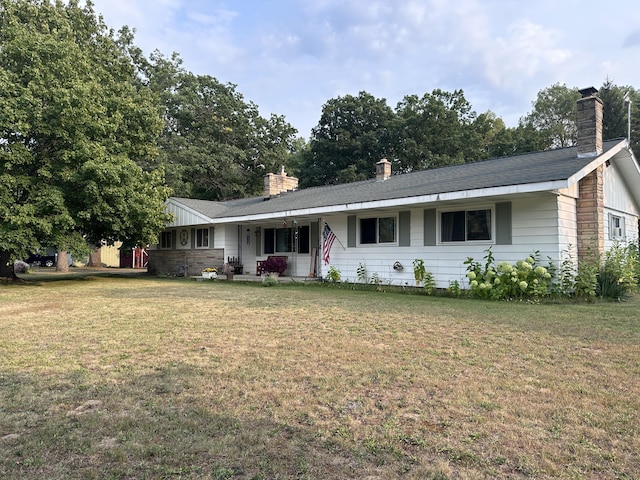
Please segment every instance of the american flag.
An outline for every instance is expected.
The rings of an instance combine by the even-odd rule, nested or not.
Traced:
[[[333,243],[336,238],[334,233],[326,222],[323,231],[323,258],[325,265],[329,264],[330,258],[330,251]]]

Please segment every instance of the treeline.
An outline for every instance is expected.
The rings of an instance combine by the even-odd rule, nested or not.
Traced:
[[[521,118],[516,127],[506,127],[504,121],[492,112],[476,113],[462,91],[449,92],[437,89],[423,95],[408,95],[392,109],[383,98],[377,98],[366,92],[329,99],[324,105],[318,124],[313,128],[308,142],[296,136],[297,130],[282,116],[261,117],[255,104],[244,99],[233,84],[223,84],[211,76],[194,74],[184,69],[177,53],[168,59],[157,51],[147,59],[140,56],[137,62],[146,82],[162,102],[165,124],[159,140],[159,161],[166,173],[166,180],[176,196],[216,200],[260,195],[263,174],[278,171],[283,165],[290,174],[298,176],[302,187],[343,183],[373,178],[375,162],[385,157],[392,162],[394,174],[485,160],[491,158],[574,145],[576,140],[576,102],[580,97],[577,87],[555,84],[539,92],[530,112]],[[597,93],[604,101],[604,139],[627,137],[627,94],[632,103],[632,144],[637,148],[640,136],[639,92],[630,86],[618,86],[607,78]]]
[[[320,121],[313,130],[310,141],[297,156],[300,184],[304,187],[348,182],[373,178],[375,161],[385,157],[392,162],[394,174],[485,160],[491,158],[575,145],[576,139],[576,102],[580,97],[577,87],[555,84],[540,91],[532,105],[532,111],[521,118],[516,127],[507,128],[502,120],[490,111],[478,115],[465,98],[462,90],[448,92],[437,89],[420,97],[413,95],[406,96],[393,110],[385,101],[362,91],[356,96],[348,95],[330,100],[324,105]],[[598,92],[604,103],[604,139],[627,137],[627,110],[626,95],[632,101],[632,145],[637,149],[640,138],[640,117],[638,108],[639,92],[628,86],[617,86],[607,78]]]
[[[328,100],[308,142],[296,136],[297,131],[281,116],[261,117],[255,104],[244,99],[233,84],[222,84],[211,76],[196,75],[183,69],[178,55],[167,58],[156,52],[147,60],[140,56],[137,61],[148,85],[161,98],[165,124],[158,142],[160,149],[159,163],[165,168],[167,182],[177,196],[215,200],[221,200],[261,194],[263,174],[278,171],[283,165],[288,172],[299,177],[301,187],[342,183],[373,178],[375,162],[385,157],[392,162],[394,174],[484,160],[491,158],[573,145],[576,140],[576,102],[580,97],[577,87],[555,84],[539,92],[530,112],[521,118],[516,127],[506,127],[504,121],[492,112],[476,113],[462,91],[449,92],[437,89],[423,95],[407,95],[393,110],[385,100],[364,92]],[[627,137],[627,105],[624,99],[627,94],[632,102],[632,144],[637,147],[640,137],[638,102],[640,95],[633,87],[616,85],[607,78],[598,91],[604,103],[604,139]]]

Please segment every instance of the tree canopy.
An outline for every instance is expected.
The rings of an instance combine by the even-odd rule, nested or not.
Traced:
[[[262,118],[255,103],[246,102],[233,84],[222,84],[216,78],[206,75],[196,75],[183,69],[180,57],[175,53],[170,59],[155,51],[148,60],[138,59],[150,88],[160,97],[164,112],[164,127],[159,139],[160,153],[160,163],[165,166],[168,182],[177,196],[216,200],[220,200],[260,194],[262,189],[262,179],[265,173],[276,171],[282,166],[289,166],[291,154],[295,151],[295,129],[281,116],[272,114],[269,118]]]
[[[90,2],[83,6],[76,0],[52,3],[46,0],[0,0],[0,277],[13,274],[8,262],[44,245],[65,249],[79,239],[96,244],[120,240],[135,244],[152,242],[167,220],[164,204],[169,192],[164,183],[163,171],[152,168],[151,160],[157,153],[156,140],[162,126],[162,118],[152,91],[139,82],[129,51],[130,35],[116,36],[95,14]]]
[[[516,127],[508,128],[491,110],[477,115],[461,90],[448,92],[437,89],[423,95],[406,95],[394,110],[387,106],[385,99],[377,99],[365,91],[356,96],[348,95],[329,100],[324,106],[319,123],[313,130],[310,142],[299,158],[301,186],[321,185],[368,179],[374,176],[376,162],[385,157],[392,162],[395,174],[542,150],[573,146],[576,141],[576,103],[580,95],[577,87],[569,87],[563,84],[555,84],[540,91],[532,104],[532,111],[522,117]],[[598,93],[604,104],[603,137],[607,139],[627,136],[628,105],[624,100],[626,95],[631,101],[631,146],[637,151],[640,144],[640,113],[636,105],[640,99],[638,93],[631,87],[618,87],[607,79]]]

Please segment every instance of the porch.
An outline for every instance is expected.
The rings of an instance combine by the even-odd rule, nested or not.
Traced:
[[[281,276],[283,275],[277,277],[277,283],[308,283],[321,281],[321,279],[316,277],[287,276]],[[263,280],[263,276],[257,276],[254,274],[235,274],[233,280],[233,281],[244,282],[260,282]],[[201,276],[190,276],[190,278],[196,281],[211,281],[213,280],[205,279]],[[228,281],[223,273],[217,277],[214,281]]]

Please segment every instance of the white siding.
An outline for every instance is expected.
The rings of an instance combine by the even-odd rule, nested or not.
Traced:
[[[631,194],[627,185],[620,173],[612,164],[609,167],[605,168],[603,173],[604,187],[604,203],[606,208],[633,215],[638,216],[638,210],[632,198]]]
[[[200,225],[206,223],[203,216],[190,211],[182,207],[176,205],[172,203],[167,203],[167,212],[173,214],[175,218],[173,222],[167,224],[167,227],[178,227],[185,226]]]
[[[639,212],[637,207],[634,202],[626,182],[620,173],[612,164],[605,168],[603,175],[604,185],[605,223],[604,227],[605,243],[605,250],[610,248],[617,241],[610,234],[610,227],[609,223],[611,214],[620,217],[624,219],[625,233],[625,238],[621,242],[630,242],[637,241],[638,237],[638,218]]]
[[[450,281],[456,280],[466,286],[466,266],[463,262],[469,257],[482,263],[487,250],[490,246],[496,262],[501,261],[515,262],[525,258],[538,250],[541,263],[545,266],[549,256],[557,266],[561,252],[558,241],[560,220],[558,214],[559,202],[562,210],[562,222],[568,223],[572,214],[575,218],[575,200],[569,197],[562,197],[560,203],[556,195],[549,194],[540,196],[512,200],[512,245],[466,244],[423,246],[423,208],[411,209],[411,247],[373,245],[359,246],[352,248],[347,248],[347,215],[324,217],[338,238],[333,245],[330,264],[339,269],[343,280],[353,282],[357,282],[357,268],[361,262],[365,267],[369,278],[376,273],[383,283],[390,283],[394,285],[414,285],[413,270],[413,260],[418,259],[424,260],[426,268],[433,274],[438,288],[447,288]],[[569,243],[575,239],[575,227],[563,226],[563,243]],[[401,272],[393,269],[394,262],[400,262],[404,268]],[[321,264],[321,275],[326,276],[329,266]],[[398,212],[387,212],[383,215],[393,214]]]

